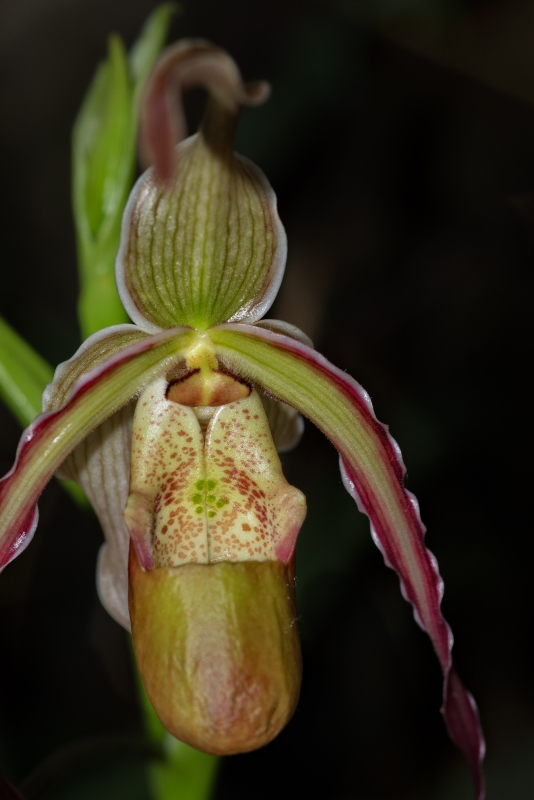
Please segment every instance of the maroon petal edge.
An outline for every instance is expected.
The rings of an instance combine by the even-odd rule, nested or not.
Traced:
[[[444,586],[435,556],[423,545],[426,529],[420,518],[418,503],[414,495],[402,487],[413,509],[414,535],[420,539],[420,565],[427,587],[427,597],[431,606],[432,624],[422,622],[422,618],[411,582],[396,557],[394,549],[389,541],[388,531],[377,521],[372,504],[367,497],[364,502],[357,486],[357,477],[340,455],[340,469],[344,486],[354,499],[360,511],[369,516],[372,539],[382,554],[386,565],[398,574],[403,597],[413,605],[415,621],[431,637],[444,675],[442,712],[449,736],[463,754],[471,770],[478,800],[483,800],[485,796],[485,783],[482,767],[485,751],[485,742],[477,708],[474,698],[463,684],[453,663],[451,653],[453,642],[452,633],[441,612],[440,606]],[[392,446],[397,449],[396,444],[384,426],[384,431]]]
[[[15,462],[11,469],[0,481],[0,519],[4,511],[6,501],[15,482],[19,480],[21,475],[32,463],[36,453],[51,436],[61,444],[63,419],[67,411],[79,406],[92,388],[101,383],[124,364],[147,352],[165,344],[182,332],[190,330],[186,328],[177,328],[147,338],[125,348],[97,367],[81,376],[74,385],[67,403],[58,410],[40,414],[23,433],[19,443]],[[57,462],[53,462],[42,479],[35,482],[25,493],[25,502],[20,506],[16,521],[7,528],[0,539],[0,571],[26,548],[30,542],[37,526],[38,514],[36,503],[42,491],[68,453]],[[139,385],[132,393],[133,397],[143,386],[142,375],[139,380]],[[87,434],[85,434],[72,443],[71,451]],[[104,419],[95,420],[94,428],[98,426]],[[131,398],[124,398],[124,403],[119,403],[116,410]],[[165,362],[168,356],[161,355],[161,361]],[[147,371],[155,368],[153,364]]]
[[[329,436],[340,455],[340,466],[344,486],[355,500],[359,509],[369,517],[372,537],[382,554],[386,565],[395,570],[399,577],[403,596],[412,604],[416,621],[431,638],[444,675],[442,714],[450,737],[462,752],[472,772],[478,800],[485,800],[485,785],[482,767],[485,750],[484,738],[475,701],[460,679],[452,660],[451,651],[453,643],[452,633],[441,612],[440,605],[443,593],[443,581],[439,573],[436,557],[424,546],[425,528],[420,518],[418,502],[412,493],[404,488],[404,478],[406,471],[398,445],[388,432],[388,427],[377,420],[368,394],[356,381],[333,365],[315,350],[288,337],[251,326],[226,324],[216,328],[237,333],[247,338],[258,339],[308,366],[315,373],[327,379],[332,389],[349,401],[355,412],[355,423],[359,418],[381,453],[381,465],[387,470],[389,482],[395,485],[398,501],[410,530],[410,555],[415,557],[417,576],[424,586],[424,603],[418,598],[416,588],[410,575],[401,544],[384,510],[377,501],[361,469],[351,461],[351,455],[340,436],[335,436],[315,419],[311,409],[299,403],[300,397],[291,403]],[[254,356],[247,354],[245,344],[242,349],[236,347],[235,354],[246,366],[250,378],[254,378]],[[277,397],[285,402],[292,402],[280,392]],[[270,369],[262,359],[263,374]],[[267,391],[273,391],[273,386],[263,385]],[[291,375],[289,364],[286,375]]]

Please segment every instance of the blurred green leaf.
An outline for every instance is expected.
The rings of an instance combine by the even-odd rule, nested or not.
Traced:
[[[173,14],[180,12],[180,7],[174,3],[167,3],[158,7],[147,20],[138,39],[132,47],[129,56],[129,63],[131,78],[134,85],[134,102],[138,102],[138,98],[154,62],[164,44]]]
[[[45,387],[53,378],[53,368],[32,349],[4,320],[0,317],[0,396],[23,427],[27,427],[37,414],[42,412],[42,395]]]
[[[98,68],[76,122],[73,134],[73,207],[77,236],[80,289],[78,312],[83,339],[102,327],[126,321],[126,316],[119,299],[114,280],[114,260],[119,241],[121,216],[133,176],[132,94],[125,52],[119,37],[110,37],[108,60]]]
[[[23,428],[27,427],[37,415],[42,412],[42,395],[46,386],[52,379],[54,370],[7,322],[0,317],[0,397],[12,412]],[[62,485],[79,505],[88,507],[88,502],[82,489],[72,481],[61,481]]]
[[[167,757],[165,762],[154,761],[149,769],[148,777],[150,786],[155,797],[162,800],[209,800],[219,760],[218,757],[201,752],[179,741],[167,733],[162,743]]]
[[[117,36],[110,36],[107,60],[99,66],[81,108],[73,130],[72,157],[72,191],[74,216],[77,238],[80,279],[79,318],[83,339],[103,327],[127,321],[127,317],[118,296],[114,276],[114,263],[119,244],[122,214],[132,185],[134,172],[139,97],[150,69],[165,39],[173,11],[172,4],[165,4],[156,9],[148,20],[128,59],[121,39]]]
[[[91,233],[94,238],[105,236],[107,227],[113,224],[114,219],[122,209],[121,199],[131,180],[131,162],[129,148],[132,132],[131,89],[125,50],[121,38],[112,35],[109,40],[109,51],[108,60],[104,68],[104,81],[99,81],[98,91],[94,97],[100,101],[101,107],[92,104],[90,122],[81,130],[86,134],[83,165],[86,169],[85,190],[85,208]],[[100,91],[103,84],[106,91]]]

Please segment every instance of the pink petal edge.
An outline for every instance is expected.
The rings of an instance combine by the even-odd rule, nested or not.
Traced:
[[[443,593],[443,581],[439,573],[436,557],[424,547],[425,528],[420,518],[418,502],[412,493],[404,488],[404,478],[406,471],[398,444],[389,433],[387,426],[377,420],[369,395],[356,381],[333,365],[316,351],[288,337],[255,326],[235,325],[222,325],[217,327],[262,340],[310,365],[314,371],[321,373],[356,409],[365,420],[375,439],[380,442],[391,481],[395,482],[400,503],[412,533],[411,542],[417,563],[418,577],[424,581],[425,604],[419,601],[407,567],[402,561],[404,554],[392,528],[387,526],[387,509],[380,509],[365,482],[365,475],[350,467],[350,452],[343,448],[343,440],[335,441],[330,437],[339,453],[342,479],[345,487],[357,503],[358,509],[369,517],[372,537],[382,554],[386,565],[396,571],[400,578],[402,596],[412,604],[416,621],[431,638],[444,675],[442,714],[450,737],[466,758],[472,773],[478,800],[485,800],[485,785],[482,767],[485,750],[484,738],[475,701],[460,679],[452,660],[451,651],[453,643],[452,633],[441,612],[440,605]],[[317,424],[307,409],[297,405],[298,410]]]
[[[105,376],[118,369],[121,365],[171,339],[180,333],[190,329],[178,328],[148,338],[127,347],[97,367],[81,376],[74,385],[67,402],[60,410],[41,413],[23,433],[19,442],[15,461],[11,469],[0,481],[0,519],[14,481],[18,480],[21,472],[31,464],[38,446],[52,434],[55,423],[64,416],[65,411],[80,403],[89,390]],[[36,503],[45,486],[68,454],[50,467],[43,478],[25,492],[25,502],[20,508],[16,521],[0,536],[0,571],[26,548],[30,542],[36,529],[38,520],[38,511]],[[79,440],[73,442],[71,450],[85,437],[81,436]],[[56,432],[56,439],[61,440],[61,434]],[[162,363],[168,359],[162,356]],[[139,389],[143,386],[141,377]],[[95,427],[101,423],[96,421]]]

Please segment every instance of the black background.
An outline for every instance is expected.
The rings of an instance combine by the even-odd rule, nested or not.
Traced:
[[[531,463],[532,268],[534,257],[534,8],[530,2],[405,2],[396,17],[384,1],[313,2],[185,0],[170,37],[205,36],[230,50],[247,79],[266,78],[273,84],[273,97],[264,108],[245,112],[235,148],[264,168],[276,191],[290,243],[286,280],[271,315],[300,325],[325,355],[363,383],[402,449],[408,469],[407,486],[417,495],[446,586],[443,609],[454,631],[457,667],[478,701],[488,741],[488,800],[526,800],[534,796],[534,686]],[[298,583],[305,670],[301,702],[294,719],[275,742],[255,753],[223,761],[214,800],[318,797],[336,800],[461,800],[472,796],[467,769],[448,740],[439,714],[441,678],[436,658],[369,537],[368,525],[341,486],[336,454],[309,424],[301,446],[283,459],[287,478],[307,494],[310,510],[299,541]],[[140,0],[4,0],[0,6],[0,311],[53,365],[69,357],[78,345],[76,260],[70,205],[70,129],[110,31],[120,32],[129,46],[154,4]],[[94,517],[77,509],[57,485],[51,484],[41,500],[41,524],[32,545],[0,578],[0,770],[17,784],[46,756],[77,738],[142,731],[126,635],[99,606],[93,574],[101,533]],[[123,758],[78,770],[45,795],[52,800],[108,799],[148,800],[141,762]],[[8,411],[0,406],[0,475],[11,466],[20,432]],[[202,97],[189,100],[192,126],[198,118]]]

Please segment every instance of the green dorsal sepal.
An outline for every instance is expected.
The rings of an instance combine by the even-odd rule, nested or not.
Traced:
[[[142,176],[134,188],[125,213],[117,265],[117,279],[122,300],[132,319],[146,330],[152,331],[184,324],[202,330],[224,321],[253,322],[261,318],[272,304],[282,278],[286,255],[286,236],[277,212],[275,195],[263,173],[251,162],[233,153],[233,138],[241,106],[260,103],[267,94],[264,84],[244,85],[236,65],[226,52],[208,43],[195,40],[180,43],[162,56],[148,84],[143,111],[143,143],[145,155],[156,164]],[[181,110],[174,100],[176,85],[182,88],[200,84],[208,90],[209,98],[206,115],[199,132],[174,148],[175,143],[185,132]]]

